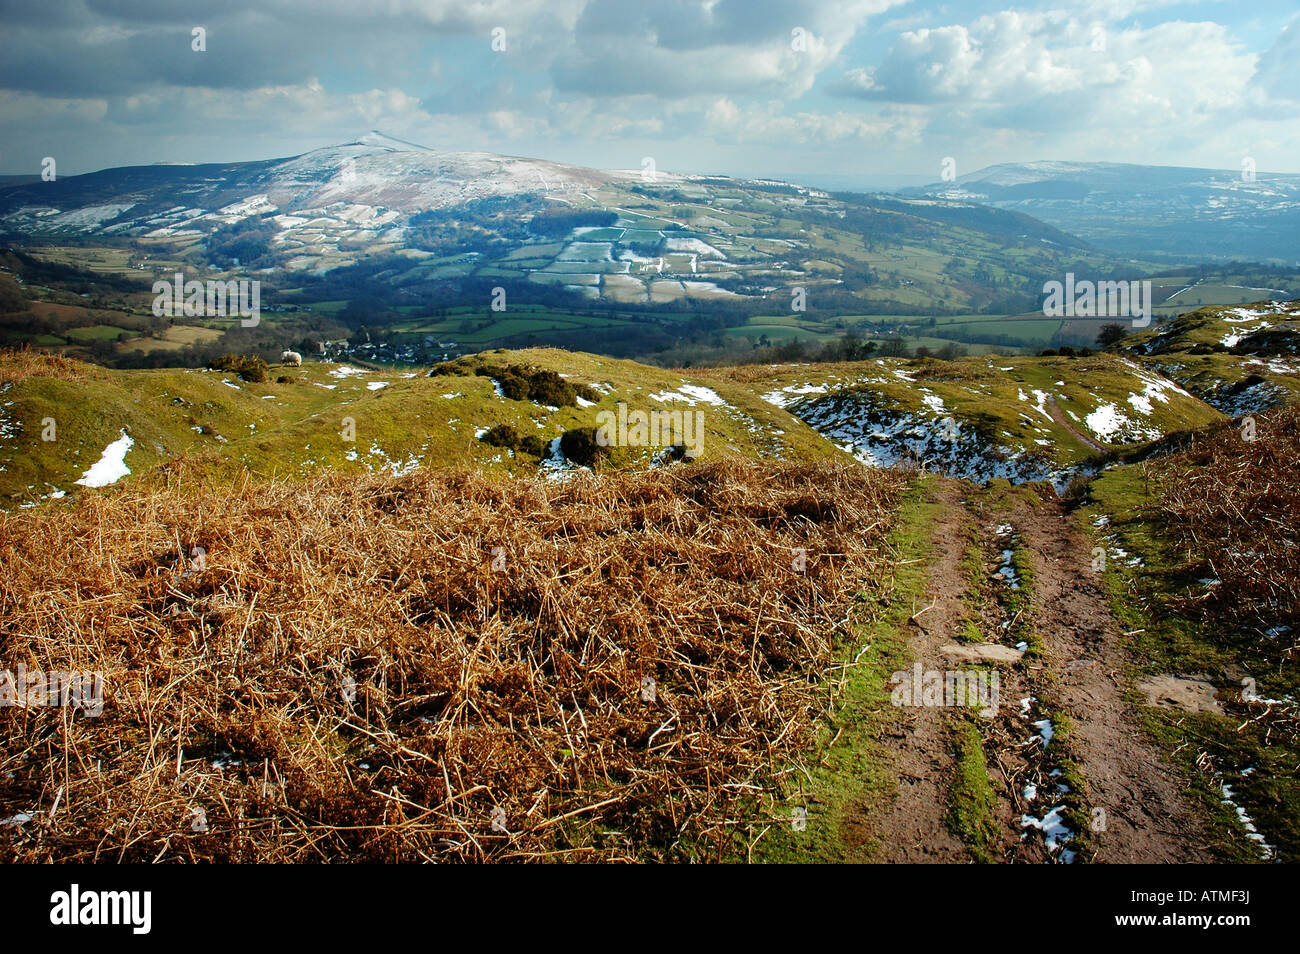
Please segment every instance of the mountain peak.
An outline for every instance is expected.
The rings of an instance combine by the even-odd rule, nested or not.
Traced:
[[[428,147],[392,136],[377,130],[373,129],[349,143],[342,145],[358,145],[401,152],[412,151],[432,151]]]

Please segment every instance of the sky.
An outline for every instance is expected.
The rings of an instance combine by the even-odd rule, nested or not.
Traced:
[[[649,157],[660,170],[785,178],[833,185],[935,182],[947,157],[960,175],[999,162],[1059,159],[1238,169],[1249,156],[1260,172],[1300,173],[1300,4],[1295,0],[1064,0],[931,3],[901,0],[298,0],[0,0],[0,174],[40,174],[44,157],[54,157],[59,176],[154,162],[227,162],[287,156],[350,140],[372,129],[435,148],[481,150],[607,168],[640,169]]]

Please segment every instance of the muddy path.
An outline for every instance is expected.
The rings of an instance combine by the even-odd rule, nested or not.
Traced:
[[[943,506],[932,529],[933,550],[924,599],[906,625],[911,663],[919,661],[924,669],[954,669],[966,664],[950,655],[956,636],[973,617],[991,643],[1002,634],[1023,633],[1036,644],[1023,660],[997,664],[1002,681],[1002,710],[991,724],[980,723],[998,830],[984,852],[997,860],[1028,863],[1082,859],[1103,863],[1179,863],[1209,861],[1201,818],[1185,797],[1177,775],[1143,733],[1126,698],[1124,635],[1110,612],[1101,574],[1093,572],[1093,540],[1075,524],[1061,501],[1024,492],[997,493],[945,479],[934,490]],[[970,862],[976,855],[949,827],[946,815],[957,770],[953,748],[954,728],[971,715],[945,707],[905,707],[889,742],[897,760],[898,796],[863,820],[879,862]],[[1005,627],[996,621],[1011,610],[997,589],[1008,582],[989,572],[1012,538],[1032,571]],[[1063,844],[1054,844],[1025,817],[1044,818],[1063,799],[1072,803],[1074,823]],[[995,594],[992,600],[962,561],[975,540],[987,559],[983,568]],[[1077,770],[1077,792],[1057,797],[1060,771],[1048,769],[1064,758]],[[1038,738],[1041,720],[1065,717],[1070,731],[1054,743]],[[1003,644],[1021,638],[1002,635]]]
[[[1177,775],[1140,727],[1126,698],[1126,659],[1122,633],[1108,606],[1102,575],[1093,571],[1092,539],[1074,524],[1061,503],[1050,499],[1034,505],[1019,501],[1011,517],[1033,553],[1036,576],[1033,614],[1046,648],[1044,663],[1053,675],[1052,702],[1072,720],[1070,747],[1088,787],[1087,800],[1099,830],[1087,833],[1096,848],[1095,861],[1117,863],[1183,863],[1209,860],[1200,817],[1186,799]]]
[[[1052,419],[1063,426],[1077,439],[1092,450],[1099,453],[1107,453],[1110,449],[1084,432],[1072,421],[1064,413],[1057,403],[1054,398],[1049,398],[1047,404],[1050,415]]]
[[[948,782],[954,767],[949,745],[948,711],[939,708],[909,707],[901,710],[901,721],[889,741],[896,752],[897,797],[867,826],[878,847],[879,860],[890,863],[953,863],[970,861],[965,845],[950,832],[944,820],[948,796]],[[919,661],[924,669],[944,668],[939,648],[946,643],[964,615],[962,576],[959,565],[970,538],[970,516],[965,507],[961,484],[943,480],[937,491],[945,514],[935,526],[933,536],[934,557],[923,605],[917,606],[907,624],[911,661]]]

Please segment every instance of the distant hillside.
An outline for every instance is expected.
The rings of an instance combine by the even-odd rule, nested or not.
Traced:
[[[943,182],[900,190],[901,194],[981,203],[1000,209],[1020,211],[1079,236],[1113,253],[1187,261],[1250,260],[1291,264],[1300,261],[1300,175],[1258,172],[1243,174],[1243,170],[1217,170],[1108,163],[1032,162],[999,164]]]

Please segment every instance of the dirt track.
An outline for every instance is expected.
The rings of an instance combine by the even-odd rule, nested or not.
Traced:
[[[1182,795],[1176,775],[1142,733],[1125,698],[1122,634],[1109,610],[1100,575],[1092,571],[1092,540],[1074,525],[1060,502],[1013,494],[998,500],[968,485],[943,480],[936,492],[944,506],[933,531],[934,551],[925,599],[910,624],[913,655],[927,669],[955,668],[938,650],[953,641],[964,619],[980,606],[986,631],[998,612],[985,595],[969,593],[969,575],[959,563],[976,527],[988,554],[990,535],[998,525],[1010,525],[1019,541],[1031,552],[1034,576],[1030,602],[1021,614],[1042,641],[1042,655],[1002,669],[1002,714],[983,732],[990,779],[997,799],[1002,841],[989,845],[989,854],[1007,861],[1036,862],[1061,859],[1062,852],[1048,852],[1036,830],[1023,839],[1022,815],[1042,816],[1046,803],[1026,801],[1024,784],[1058,781],[1043,772],[1044,751],[1016,703],[1025,697],[1071,719],[1068,751],[1087,788],[1076,794],[1077,809],[1090,819],[1087,860],[1105,863],[1182,863],[1208,860],[1199,817]],[[944,817],[954,766],[950,726],[963,715],[947,708],[904,708],[897,746],[898,797],[864,825],[877,847],[876,856],[882,862],[947,862],[971,860],[965,845],[948,830]]]

